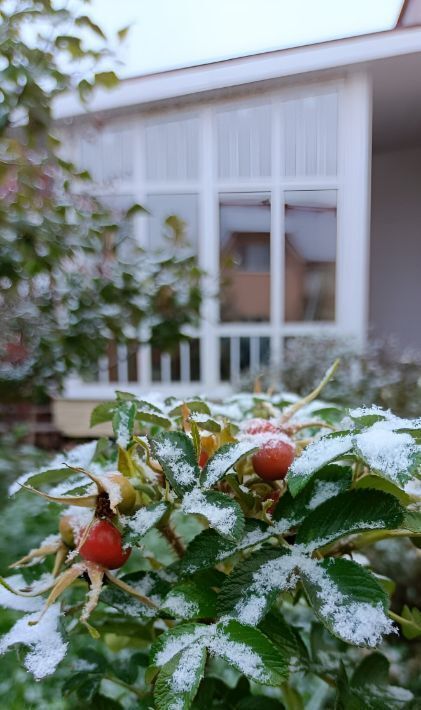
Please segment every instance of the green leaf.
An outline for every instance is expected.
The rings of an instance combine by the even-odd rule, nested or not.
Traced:
[[[300,563],[299,570],[305,592],[317,616],[331,633],[349,644],[372,647],[378,645],[383,635],[390,633],[393,627],[386,614],[388,598],[386,593],[371,573],[356,563],[343,558],[324,560],[318,563],[308,558],[307,563]]]
[[[163,414],[158,412],[152,411],[150,409],[146,409],[141,403],[138,407],[136,417],[140,421],[155,424],[165,429],[170,428],[172,424],[171,420]]]
[[[185,554],[181,562],[180,571],[181,576],[189,575],[197,571],[211,567],[235,554],[236,552],[250,548],[270,538],[274,533],[271,527],[266,525],[260,521],[251,519],[246,519],[243,537],[237,542],[222,538],[216,531],[209,529],[203,531],[193,539],[186,549]]]
[[[199,460],[201,446],[200,435],[199,429],[197,425],[193,420],[191,423],[191,434],[195,452],[196,454],[197,460]]]
[[[366,489],[366,488],[378,490],[388,493],[396,497],[402,505],[407,506],[412,502],[412,498],[400,488],[390,481],[378,475],[372,474],[364,476],[356,481],[355,486],[356,489]]]
[[[135,683],[139,672],[139,668],[146,668],[148,665],[148,655],[145,653],[134,653],[128,658],[117,660],[113,660],[112,669],[112,674],[127,684],[132,685]]]
[[[396,529],[401,526],[404,516],[404,510],[395,497],[380,491],[366,489],[348,491],[326,501],[319,506],[306,517],[298,532],[296,542],[311,550],[322,547],[341,537],[354,533],[383,529]]]
[[[211,411],[208,404],[203,400],[195,398],[196,399],[190,399],[184,400],[182,404],[178,404],[169,411],[169,416],[177,418],[178,417],[182,417],[183,413],[183,407],[186,406],[191,413],[199,413],[211,415]]]
[[[103,39],[106,39],[105,35],[99,26],[95,23],[87,16],[80,16],[75,19],[75,25],[88,28],[94,32],[98,36]]]
[[[421,533],[421,511],[405,511],[404,519],[401,527],[414,533]]]
[[[345,466],[334,464],[330,464],[321,469],[300,494],[293,498],[289,491],[284,494],[279,501],[272,517],[274,522],[278,523],[278,529],[284,528],[287,529],[300,523],[306,516],[309,512],[326,500],[331,498],[349,489],[352,483],[352,470],[349,466]]]
[[[206,587],[199,581],[192,581],[181,583],[174,586],[163,601],[162,610],[175,618],[186,620],[200,618],[212,618],[216,616],[217,593],[211,588]]]
[[[412,478],[419,465],[419,452],[414,439],[409,433],[401,433],[386,429],[378,429],[373,427],[364,430],[354,435],[354,452],[374,471],[395,483],[403,485]]]
[[[138,203],[133,203],[130,207],[126,212],[125,214],[125,218],[128,219],[139,213],[144,214],[148,214],[148,210],[143,206]]]
[[[78,672],[78,673],[71,675],[63,685],[62,688],[63,695],[66,696],[75,692],[79,699],[88,703],[90,703],[98,691],[103,676],[99,673]]]
[[[258,627],[274,644],[278,648],[285,654],[288,660],[290,669],[296,671],[308,668],[310,661],[308,650],[297,630],[288,624],[278,610],[275,608],[268,613],[260,623]]]
[[[277,584],[275,579],[273,584],[261,585],[258,590],[254,582],[267,564],[286,555],[285,550],[268,548],[258,551],[249,558],[237,564],[231,574],[226,580],[223,585],[218,598],[218,610],[220,615],[229,614],[234,614],[243,622],[257,624],[269,610],[278,595],[281,584]]]
[[[188,546],[181,562],[180,573],[182,577],[187,576],[197,571],[211,567],[218,562],[234,554],[236,547],[236,542],[222,538],[215,530],[207,529],[196,536]]]
[[[99,85],[109,89],[115,88],[119,83],[119,80],[117,76],[114,71],[104,71],[102,72],[95,73],[94,80],[96,85]]]
[[[203,677],[207,653],[205,645],[198,643],[181,651],[172,658],[160,671],[155,684],[154,693],[155,706],[157,710],[167,710],[172,707],[178,710],[188,710],[197,692],[200,682]]]
[[[115,410],[117,405],[116,402],[111,401],[101,403],[94,408],[91,414],[90,423],[90,427],[110,421],[112,421]]]
[[[203,624],[190,623],[177,626],[161,634],[153,644],[150,651],[150,661],[151,667],[157,668],[161,668],[183,650],[208,636],[209,627]]]
[[[130,25],[129,25],[122,28],[117,32],[117,36],[120,42],[123,42],[126,38],[130,29]]]
[[[206,414],[196,413],[192,413],[189,417],[189,421],[193,424],[206,431],[217,433],[221,431],[221,424],[217,420]]]
[[[411,609],[405,605],[402,611],[402,617],[405,621],[405,623],[400,620],[399,622],[401,626],[403,634],[406,639],[411,640],[418,637],[421,637],[421,611],[415,607]]]
[[[126,543],[137,545],[141,543],[144,536],[148,531],[159,523],[170,508],[169,504],[164,501],[160,501],[141,508],[133,515],[125,518],[125,523],[124,538]]]
[[[166,477],[177,494],[177,495],[182,496],[193,489],[199,480],[200,470],[197,463],[194,447],[192,441],[184,432],[173,431],[160,434],[153,438],[149,438],[150,445],[153,456],[160,464]]]
[[[245,675],[248,679],[261,684],[277,686],[286,680],[288,676],[288,656],[277,647],[259,630],[233,620],[218,624],[216,634],[210,645],[210,650]]]
[[[24,484],[37,488],[47,484],[52,484],[59,483],[68,478],[75,475],[75,471],[68,467],[62,467],[64,468],[50,469],[35,473],[24,480]],[[24,490],[16,484],[16,492]]]
[[[352,677],[350,685],[352,694],[360,701],[360,706],[361,710],[399,710],[407,707],[414,697],[411,692],[401,687],[389,685],[389,662],[386,657],[381,654],[376,652],[364,658],[356,669]]]
[[[127,401],[123,401],[118,403],[113,415],[112,422],[113,430],[117,441],[117,445],[126,451],[133,435],[136,412],[136,406],[135,402]]]
[[[300,456],[293,461],[286,478],[289,490],[294,498],[311,480],[315,473],[333,461],[342,459],[344,455],[352,450],[352,439],[349,432],[336,432],[327,435],[306,447]]]
[[[219,448],[207,462],[202,471],[200,478],[201,486],[209,488],[216,484],[242,457],[249,454],[259,448],[249,442],[242,441],[237,443],[226,444]]]
[[[238,541],[243,536],[245,521],[243,511],[237,502],[226,494],[213,491],[203,491],[197,489],[185,495],[183,499],[183,508],[184,512],[201,516],[206,519],[210,527],[216,530],[221,536],[234,541]]]

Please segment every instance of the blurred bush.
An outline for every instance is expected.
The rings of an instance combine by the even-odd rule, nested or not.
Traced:
[[[296,337],[286,339],[283,363],[279,368],[268,368],[262,371],[260,381],[261,389],[274,388],[276,392],[283,390],[303,395],[312,390],[335,358],[340,358],[341,363],[333,379],[328,384],[324,391],[324,398],[332,402],[346,406],[356,406],[376,404],[392,411],[401,416],[416,417],[421,415],[421,353],[401,349],[394,340],[384,341],[372,341],[360,352],[348,340],[334,339],[326,337]],[[255,376],[250,374],[242,379],[240,389],[247,391],[252,386]]]

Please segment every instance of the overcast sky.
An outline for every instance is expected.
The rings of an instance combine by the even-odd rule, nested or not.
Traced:
[[[128,24],[133,25],[121,56],[125,65],[119,69],[120,76],[129,76],[268,50],[388,29],[395,24],[403,0],[91,0],[91,12],[106,31],[112,32]]]

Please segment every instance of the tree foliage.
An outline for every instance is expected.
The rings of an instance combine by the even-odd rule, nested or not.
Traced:
[[[2,328],[0,336],[0,375],[3,393],[10,388],[14,399],[18,396],[16,382],[22,395],[35,397],[61,385],[65,376],[71,372],[91,374],[110,340],[125,343],[138,340],[140,325],[145,327],[144,340],[163,350],[171,349],[182,338],[183,327],[196,323],[201,303],[200,274],[193,256],[183,241],[182,226],[178,220],[172,222],[173,235],[161,251],[144,253],[131,238],[122,245],[121,222],[130,223],[143,208],[135,204],[123,214],[117,215],[92,196],[90,175],[65,159],[53,119],[53,105],[66,91],[78,92],[84,102],[97,87],[113,88],[118,78],[104,63],[111,55],[103,31],[83,12],[83,3],[59,5],[48,0],[12,0],[0,3],[0,301]]]

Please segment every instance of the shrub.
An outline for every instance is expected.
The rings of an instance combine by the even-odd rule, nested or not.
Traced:
[[[111,421],[115,438],[85,444],[54,460],[49,469],[22,476],[10,491],[30,500],[32,494],[63,507],[57,534],[51,535],[12,566],[20,571],[3,580],[1,604],[26,613],[0,640],[0,653],[16,645],[25,647],[24,666],[39,680],[56,672],[65,677],[63,693],[77,703],[109,708],[127,707],[135,695],[139,707],[174,708],[300,708],[317,695],[320,707],[355,708],[414,708],[416,701],[411,691],[390,683],[388,657],[376,650],[386,636],[402,633],[411,640],[421,636],[421,614],[417,609],[389,610],[393,581],[372,573],[360,551],[374,541],[404,538],[417,542],[421,536],[419,501],[421,420],[402,419],[377,407],[344,410],[316,400],[320,387],[305,398],[242,393],[219,405],[199,398],[176,401],[172,397],[158,404],[141,400],[128,393],[118,392],[116,401],[99,405],[92,414],[92,425]],[[285,478],[284,457],[276,458],[268,477],[266,468],[257,475],[252,463],[258,450],[281,451],[294,447],[294,459]]]

